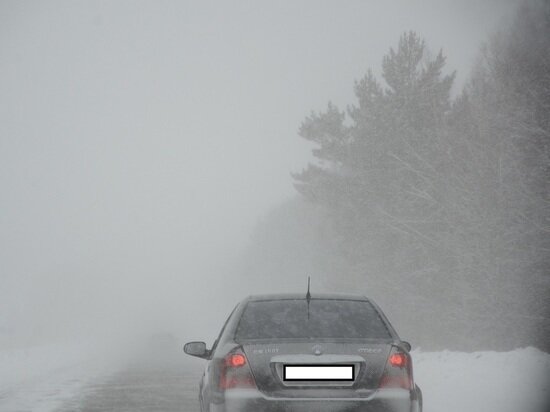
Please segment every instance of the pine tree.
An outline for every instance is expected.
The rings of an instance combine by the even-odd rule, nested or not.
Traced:
[[[455,75],[442,76],[445,60],[441,51],[434,59],[429,58],[425,44],[414,32],[402,34],[396,51],[392,48],[383,60],[383,76],[387,86],[380,84],[370,71],[354,85],[358,104],[348,108],[346,114],[330,103],[325,113],[314,113],[305,120],[300,129],[301,137],[319,144],[313,153],[319,160],[319,164],[311,164],[301,173],[295,175],[297,190],[309,198],[325,204],[339,211],[338,217],[347,222],[346,229],[406,232],[420,242],[437,243],[436,239],[430,239],[426,226],[438,219],[440,206],[434,189],[441,184],[440,170],[444,163],[441,133],[445,114],[450,108],[450,89]]]
[[[400,282],[407,282],[415,291],[420,300],[432,294],[438,283],[433,280],[442,274],[440,267],[447,263],[445,217],[446,212],[442,196],[447,184],[447,151],[444,126],[446,117],[451,108],[450,95],[454,74],[444,75],[445,58],[441,52],[431,58],[423,40],[413,32],[402,34],[396,50],[392,48],[382,61],[383,82],[378,81],[370,70],[354,85],[357,103],[343,112],[329,102],[326,112],[310,114],[300,128],[300,136],[317,144],[313,154],[319,161],[295,176],[297,190],[312,201],[325,205],[332,213],[338,254],[343,255],[348,266],[345,270],[347,275],[367,284],[372,293],[379,293],[379,300],[384,300],[385,292]],[[409,290],[393,293],[394,298],[407,300],[416,294]]]

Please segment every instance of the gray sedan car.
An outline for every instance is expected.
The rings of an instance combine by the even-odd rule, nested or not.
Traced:
[[[412,360],[410,354],[410,344],[401,340],[379,307],[366,297],[328,294],[311,296],[286,294],[248,297],[238,304],[228,318],[212,348],[208,350],[204,342],[189,342],[184,349],[187,354],[203,358],[208,360],[199,388],[199,401],[202,412],[325,411],[422,412],[422,393],[413,380]]]

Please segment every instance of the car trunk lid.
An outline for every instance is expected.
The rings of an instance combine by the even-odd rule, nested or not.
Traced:
[[[336,391],[338,397],[348,397],[367,396],[378,387],[392,344],[384,343],[347,342],[284,341],[271,342],[258,342],[244,343],[242,347],[254,376],[258,389],[270,395],[310,397],[327,396],[327,390]],[[334,379],[320,380],[311,379],[295,380],[285,379],[284,370],[285,366],[339,366],[348,365],[353,367],[352,380],[339,380]]]

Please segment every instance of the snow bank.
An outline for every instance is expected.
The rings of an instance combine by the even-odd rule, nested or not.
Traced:
[[[530,347],[507,352],[480,352],[468,353],[444,351],[440,352],[431,352],[413,351],[415,381],[421,387],[424,397],[424,412],[548,412],[550,397],[550,355]]]

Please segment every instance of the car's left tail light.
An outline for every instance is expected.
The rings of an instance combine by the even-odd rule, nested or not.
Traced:
[[[245,354],[239,348],[230,353],[223,359],[221,360],[220,373],[219,388],[223,390],[234,388],[255,388],[256,384],[247,359]]]
[[[409,354],[396,347],[393,347],[388,357],[383,375],[380,382],[380,388],[393,388],[412,389],[413,385],[412,366],[412,361]]]

